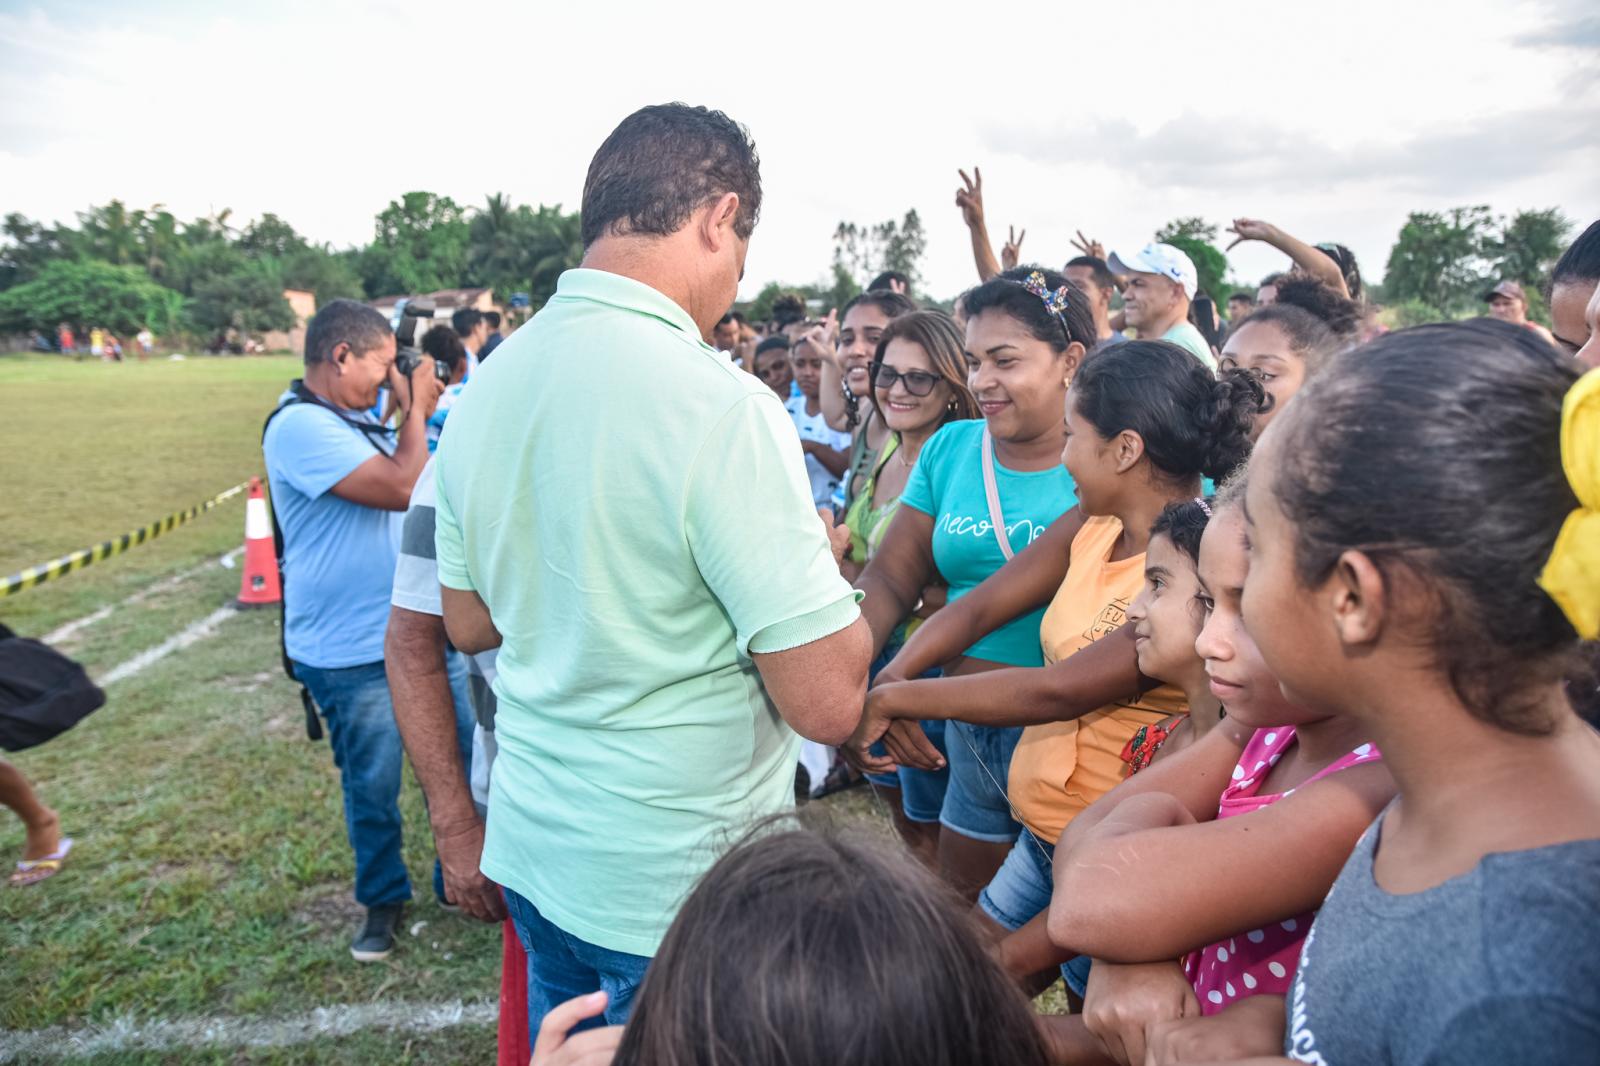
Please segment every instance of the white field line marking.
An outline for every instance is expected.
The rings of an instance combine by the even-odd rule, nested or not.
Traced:
[[[115,667],[95,682],[103,688],[140,672],[147,667],[174,652],[188,647],[214,633],[222,621],[238,613],[235,607],[229,605],[218,609],[160,644],[145,650]]]
[[[103,1026],[76,1027],[60,1026],[34,1030],[0,1030],[0,1062],[35,1062],[52,1058],[72,1058],[137,1050],[163,1050],[211,1046],[234,1047],[279,1047],[347,1036],[370,1028],[409,1032],[430,1032],[462,1025],[492,1024],[499,1015],[497,1002],[446,1002],[430,1003],[395,1002],[341,1005],[278,1018],[217,1016],[141,1022],[125,1016]]]
[[[232,550],[218,559],[176,574],[150,585],[114,605],[106,605],[78,619],[65,623],[41,638],[43,643],[54,646],[72,638],[81,630],[108,617],[115,611],[138,603],[154,594],[176,586],[216,565],[231,569],[234,561],[245,551],[241,547]]]

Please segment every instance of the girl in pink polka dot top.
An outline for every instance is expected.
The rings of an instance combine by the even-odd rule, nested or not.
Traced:
[[[1216,1052],[1211,1057],[1238,1058],[1230,1032],[1258,1029],[1250,1012],[1270,1009],[1283,1018],[1283,995],[1293,980],[1300,941],[1358,838],[1396,792],[1392,777],[1358,722],[1315,713],[1286,697],[1240,621],[1240,600],[1249,562],[1238,486],[1229,486],[1219,497],[1199,550],[1200,599],[1207,615],[1195,646],[1231,724],[1254,729],[1241,754],[1222,731],[1130,778],[1072,824],[1057,846],[1048,931],[1059,946],[1093,956],[1083,1014],[1087,1028],[1108,1048],[1122,1048],[1127,1061],[1142,1062],[1151,1033],[1182,1026],[1187,1048]]]
[[[1290,987],[1301,945],[1315,915],[1313,910],[1247,931],[1192,953],[1184,960],[1184,973],[1194,987],[1201,1013],[1209,1017],[1241,998],[1256,994],[1284,995]],[[1308,777],[1298,786],[1279,793],[1263,793],[1263,784],[1296,741],[1296,728],[1292,725],[1257,730],[1244,751],[1219,802],[1218,820],[1250,814],[1343,769],[1381,758],[1375,746],[1365,742]]]

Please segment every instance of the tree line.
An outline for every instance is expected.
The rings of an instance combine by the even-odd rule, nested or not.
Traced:
[[[118,200],[77,213],[76,225],[44,223],[11,212],[0,226],[0,333],[40,332],[48,336],[62,323],[82,328],[99,325],[125,334],[146,327],[163,334],[188,333],[202,342],[292,328],[295,319],[283,295],[285,288],[313,291],[319,306],[335,298],[371,299],[451,288],[486,287],[502,302],[521,292],[536,310],[553,291],[560,272],[578,263],[582,254],[579,217],[555,205],[515,205],[504,193],[489,196],[481,207],[464,207],[448,197],[417,190],[390,202],[375,218],[373,240],[364,246],[340,250],[308,239],[272,212],[239,226],[228,209],[183,223],[162,205],[133,210]]]
[[[319,306],[338,297],[369,299],[450,288],[487,287],[503,302],[522,292],[536,311],[554,291],[559,274],[582,259],[580,216],[557,205],[514,204],[505,194],[489,195],[481,206],[464,206],[445,195],[413,190],[392,201],[375,217],[373,238],[367,245],[338,250],[300,235],[289,222],[270,212],[239,226],[228,209],[182,223],[161,205],[135,210],[116,200],[77,214],[77,225],[54,225],[9,213],[0,227],[0,332],[52,332],[60,324],[190,334],[203,341],[291,328],[295,320],[282,294],[286,288],[312,291]],[[1548,321],[1541,292],[1573,226],[1556,208],[1520,210],[1505,218],[1482,204],[1408,215],[1388,256],[1383,283],[1370,287],[1375,300],[1390,307],[1399,325],[1476,314],[1482,291],[1499,278],[1520,281],[1528,292],[1532,318]],[[803,284],[770,283],[744,308],[755,320],[765,318],[775,298],[789,291],[833,307],[842,306],[878,273],[892,270],[908,275],[922,300],[921,266],[928,239],[915,209],[900,218],[865,224],[842,220],[834,230],[832,262],[823,279]],[[1195,216],[1171,221],[1154,235],[1185,250],[1196,263],[1201,289],[1221,305],[1235,289],[1254,288],[1254,280],[1233,278],[1215,225]]]

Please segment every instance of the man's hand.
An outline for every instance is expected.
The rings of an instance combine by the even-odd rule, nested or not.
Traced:
[[[1148,1029],[1156,1023],[1200,1017],[1200,1008],[1190,983],[1177,963],[1168,962],[1122,965],[1096,959],[1090,972],[1083,1013],[1088,1030],[1101,1040],[1110,1055],[1125,1066],[1141,1066],[1145,1062]]]
[[[605,1066],[612,1062],[623,1034],[623,1026],[608,1026],[571,1035],[572,1028],[586,1019],[598,1016],[605,1010],[607,994],[601,991],[566,1001],[550,1010],[541,1023],[533,1049],[530,1066]]]
[[[1020,258],[1020,248],[1025,237],[1025,229],[1019,233],[1012,227],[1008,226],[1008,239],[1002,246],[1000,257],[1002,269],[1008,271],[1013,269],[1018,265]]]
[[[1076,230],[1076,236],[1070,243],[1085,256],[1091,256],[1102,260],[1106,259],[1105,247],[1097,240],[1086,237],[1081,230]]]
[[[1226,231],[1237,235],[1228,245],[1223,251],[1230,251],[1239,244],[1254,240],[1271,242],[1278,229],[1273,225],[1260,220],[1245,218],[1236,218]]]
[[[955,196],[956,205],[962,212],[965,223],[971,230],[983,226],[985,222],[982,194],[982,184],[981,169],[974,166],[974,177],[969,178],[963,169],[958,171],[963,187],[957,190]]]
[[[837,566],[841,563],[850,549],[851,532],[848,526],[836,524],[831,510],[819,507],[817,514],[823,523],[830,545]]]
[[[463,821],[451,826],[434,825],[435,846],[442,868],[446,899],[458,905],[469,915],[485,922],[496,923],[506,920],[507,914],[500,888],[481,873],[480,866],[484,840],[484,825],[474,814],[470,821]]]

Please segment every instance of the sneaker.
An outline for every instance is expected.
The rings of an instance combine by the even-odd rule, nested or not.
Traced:
[[[361,934],[352,942],[350,950],[354,959],[361,962],[379,961],[389,956],[395,945],[396,931],[400,923],[404,904],[397,902],[368,908],[366,921]]]

